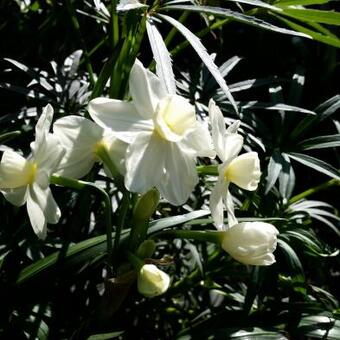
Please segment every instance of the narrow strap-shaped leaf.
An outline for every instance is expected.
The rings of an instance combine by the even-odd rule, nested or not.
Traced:
[[[202,43],[198,37],[194,35],[191,31],[178,21],[166,15],[158,14],[158,16],[165,20],[175,27],[188,41],[195,50],[203,62],[217,82],[223,90],[236,112],[238,112],[238,110],[235,102],[233,96],[232,96],[226,83],[218,68]],[[186,7],[191,7],[189,6],[183,6]]]
[[[233,11],[224,8],[207,6],[199,6],[181,5],[179,6],[170,6],[165,8],[170,10],[186,10],[195,12],[206,13],[227,18],[250,25],[256,27],[276,32],[286,34],[300,36],[307,38],[311,38],[309,35],[298,31],[295,31],[280,27],[274,25],[256,17]],[[278,9],[277,13],[281,13],[281,9]]]
[[[328,24],[331,25],[335,25],[339,26],[340,24],[340,13],[331,11],[326,11],[313,9],[297,8],[284,8],[282,12],[279,13],[297,19],[304,21],[308,21]]]
[[[313,157],[304,154],[298,153],[287,153],[288,157],[295,160],[296,161],[313,169],[333,178],[340,180],[340,175],[339,171],[329,164],[323,161]]]
[[[340,145],[340,134],[336,134],[332,135],[318,136],[301,141],[298,146],[303,150],[321,149],[324,148],[339,147]]]
[[[274,185],[282,169],[283,163],[282,157],[279,153],[274,151],[274,152],[270,158],[270,160],[268,166],[266,181],[266,185],[265,194],[267,194]]]
[[[166,89],[169,94],[176,94],[176,85],[172,67],[172,60],[161,35],[154,24],[149,17],[146,23],[146,27],[149,40],[155,61],[156,61],[156,73],[163,83]]]
[[[266,103],[254,101],[250,101],[248,102],[240,102],[238,105],[244,109],[248,108],[255,109],[278,110],[277,111],[283,110],[288,111],[290,111],[304,113],[312,115],[316,114],[312,111],[298,107],[289,105],[288,104],[278,103],[272,102],[274,103]]]
[[[325,4],[329,2],[331,0],[282,0],[280,1],[275,3],[275,6],[279,7],[298,6],[305,6],[310,5]]]
[[[340,47],[340,39],[336,38],[333,36],[323,34],[310,29],[296,23],[292,21],[282,17],[281,15],[276,15],[278,14],[270,13],[274,16],[280,20],[293,29],[308,35],[309,36],[313,39],[332,46],[336,47]]]

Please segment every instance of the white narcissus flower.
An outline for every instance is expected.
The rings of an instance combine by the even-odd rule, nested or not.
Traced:
[[[221,237],[221,244],[222,248],[238,261],[244,264],[265,266],[273,264],[276,261],[272,251],[276,250],[278,230],[271,224],[262,222],[243,222],[235,225],[220,233]]]
[[[20,154],[11,150],[7,150],[3,154],[0,165],[0,190],[8,201],[16,206],[20,206],[27,203],[27,209],[31,224],[35,233],[41,238],[46,238],[46,224],[50,223],[54,224],[58,222],[61,215],[60,211],[53,197],[49,187],[49,178],[56,169],[60,162],[64,154],[64,150],[55,137],[49,131],[53,117],[53,109],[51,105],[47,105],[44,109],[35,127],[35,142],[31,143],[32,155],[27,159],[23,158]]]
[[[78,179],[86,175],[91,169],[96,161],[100,161],[97,152],[104,147],[117,169],[122,175],[125,171],[124,158],[126,152],[127,144],[116,138],[109,132],[88,119],[80,116],[70,115],[57,120],[53,126],[53,131],[60,143],[65,148],[66,153],[58,169],[57,173],[62,176]]]
[[[147,297],[152,297],[160,295],[167,291],[169,287],[170,283],[170,279],[169,275],[164,272],[156,267],[155,265],[151,264],[144,264],[141,268],[138,274],[137,283],[137,287],[139,292],[143,295]]]
[[[127,189],[133,192],[143,193],[154,187],[160,191],[161,195],[174,205],[181,205],[186,201],[198,181],[195,163],[196,156],[209,157],[215,156],[212,146],[211,139],[208,129],[201,123],[196,120],[195,109],[186,99],[178,95],[171,95],[166,92],[162,83],[156,75],[144,68],[137,59],[130,73],[129,86],[132,102],[126,102],[118,100],[103,98],[97,98],[89,102],[88,110],[92,118],[96,123],[104,128],[110,128],[119,139],[129,143],[126,156],[126,168],[125,185]]]
[[[211,192],[210,201],[210,207],[212,216],[216,227],[220,230],[224,228],[223,217],[223,204],[227,208],[230,227],[238,222],[234,216],[232,199],[228,189],[229,184],[233,183],[245,190],[256,190],[261,176],[259,159],[257,152],[250,152],[237,156],[243,145],[243,137],[236,133],[239,126],[240,122],[236,122],[226,129],[224,119],[222,113],[213,100],[210,100],[209,107],[209,112],[212,130],[212,138],[215,149],[218,156],[223,163],[219,165],[218,169],[219,175],[218,180]]]

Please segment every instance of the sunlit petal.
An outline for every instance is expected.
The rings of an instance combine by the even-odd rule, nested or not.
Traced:
[[[135,192],[143,193],[155,186],[156,186],[163,180],[164,172],[164,160],[166,156],[166,142],[156,134],[148,133],[140,133],[131,145],[129,145],[126,155],[126,166],[127,172],[125,178],[125,185],[130,191]]]
[[[186,154],[181,151],[176,143],[168,143],[166,151],[165,167],[166,171],[165,175],[158,187],[162,196],[168,200],[172,205],[180,205],[186,202],[198,181],[198,178],[196,170],[195,161],[191,156]]]
[[[246,190],[256,190],[259,182],[261,174],[260,169],[260,164],[257,152],[249,152],[237,157],[230,162],[225,171],[225,178],[229,181]]]
[[[91,118],[99,125],[104,128],[107,128],[112,130],[118,138],[130,144],[133,140],[140,132],[153,130],[153,125],[152,120],[143,119],[137,111],[134,105],[130,102],[126,102],[100,97],[90,101],[88,108]]]

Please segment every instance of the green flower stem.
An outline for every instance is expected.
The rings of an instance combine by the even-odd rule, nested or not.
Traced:
[[[108,277],[112,276],[113,261],[112,250],[112,232],[111,205],[111,201],[109,196],[105,190],[95,185],[94,183],[82,181],[55,175],[50,176],[50,183],[78,190],[88,189],[92,190],[101,194],[103,198],[105,209],[104,208],[106,228],[107,240],[107,257],[108,273]]]
[[[91,85],[94,86],[95,83],[93,70],[92,66],[90,62],[89,54],[88,54],[85,41],[82,35],[80,30],[80,26],[76,15],[76,12],[70,0],[66,0],[66,6],[68,11],[75,31],[82,46],[82,47],[84,54],[84,61],[86,65],[87,70],[89,74],[90,80]]]
[[[108,168],[113,178],[120,176],[120,175],[114,163],[111,158],[105,145],[99,145],[96,150],[96,154]]]
[[[196,169],[199,175],[207,175],[218,176],[218,166],[216,165],[209,165],[205,166],[197,166]]]
[[[117,9],[117,0],[111,0],[111,24],[112,46],[112,50],[114,50],[114,49],[118,43],[119,39],[119,23]]]
[[[0,135],[0,144],[6,143],[7,142],[15,138],[20,135],[21,135],[21,131],[13,131],[5,133],[4,133]]]
[[[126,190],[123,191],[123,196],[119,210],[117,218],[116,228],[115,233],[115,237],[113,247],[113,265],[114,275],[117,269],[118,265],[117,263],[119,247],[120,243],[120,239],[122,228],[124,224],[127,212],[129,208],[130,202],[130,193]]]
[[[145,264],[143,260],[142,260],[138,257],[132,253],[128,251],[126,252],[127,256],[127,257],[132,265],[133,265],[136,270],[139,271],[143,266]]]
[[[217,243],[215,244],[220,244],[221,242],[221,233],[223,232],[215,231],[205,231],[183,230],[165,230],[154,234],[149,237],[150,239],[161,238],[166,238],[177,239],[175,238],[184,239],[191,239],[199,241]]]
[[[135,251],[140,244],[145,240],[149,226],[149,222],[151,217],[156,210],[159,202],[160,195],[157,189],[151,189],[140,197],[137,201],[134,208],[132,220],[132,225],[129,242],[129,246],[132,251]]]
[[[340,181],[336,179],[332,179],[328,181],[317,186],[313,188],[311,188],[297,195],[296,195],[289,200],[289,204],[292,204],[302,199],[307,197],[320,191],[328,188],[334,186],[338,186],[340,185]]]

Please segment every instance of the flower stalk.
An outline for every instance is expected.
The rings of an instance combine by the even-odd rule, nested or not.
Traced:
[[[93,183],[64,177],[55,175],[50,176],[50,183],[53,184],[78,190],[88,189],[93,190],[102,195],[104,205],[105,223],[106,227],[107,245],[107,267],[108,273],[107,275],[109,279],[112,276],[113,270],[113,258],[112,235],[112,229],[111,206],[111,200],[109,196],[105,190],[97,186]]]

